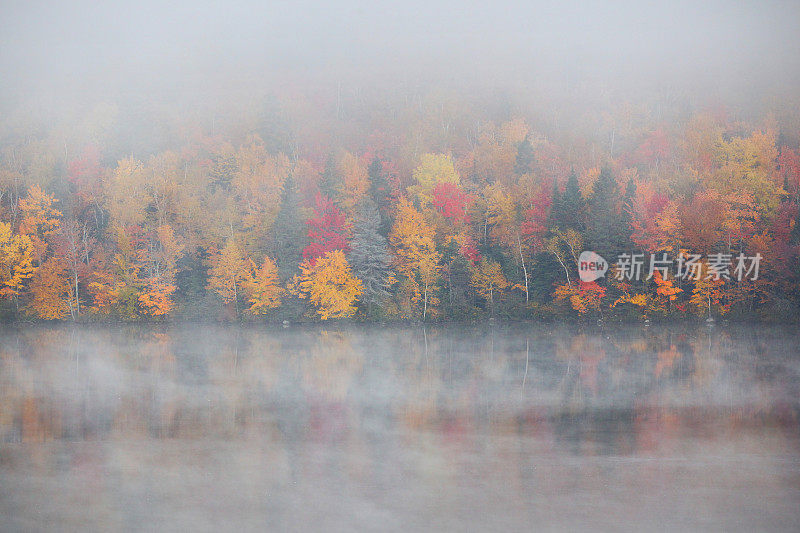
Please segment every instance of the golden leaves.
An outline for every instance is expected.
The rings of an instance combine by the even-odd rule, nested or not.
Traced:
[[[17,297],[24,288],[24,282],[33,275],[35,268],[33,264],[34,245],[27,235],[12,233],[10,225],[0,221],[0,296],[7,297]]]
[[[278,307],[281,303],[281,296],[285,290],[280,286],[277,266],[271,258],[265,257],[262,264],[259,268],[250,260],[251,275],[248,279],[244,281],[243,286],[249,297],[250,306],[249,311],[256,315],[264,314],[269,310]]]
[[[239,246],[231,238],[220,251],[213,253],[210,259],[211,267],[209,271],[208,288],[217,293],[226,304],[236,301],[243,283],[249,279],[249,266]]]
[[[460,178],[455,168],[452,158],[448,155],[442,154],[427,153],[422,155],[420,163],[413,171],[413,176],[417,184],[408,188],[409,193],[416,196],[423,207],[427,206],[432,200],[432,191],[437,184],[444,183],[449,183],[460,184]]]
[[[48,320],[52,320],[64,318],[70,313],[71,286],[68,279],[65,264],[57,258],[51,257],[42,264],[36,271],[31,280],[30,289],[31,300],[26,308],[26,313]]]
[[[315,306],[320,319],[325,320],[332,318],[345,318],[350,317],[356,312],[355,302],[357,298],[363,291],[361,283],[352,273],[350,266],[341,250],[333,250],[318,258],[313,265],[307,260],[300,264],[301,274],[295,277],[289,288],[291,292],[301,298],[308,298],[311,304]]]

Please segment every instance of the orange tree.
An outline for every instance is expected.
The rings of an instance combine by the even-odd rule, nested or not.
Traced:
[[[342,250],[333,250],[320,257],[313,263],[309,260],[305,260],[300,264],[301,273],[295,277],[289,286],[289,290],[300,298],[307,298],[314,307],[321,320],[332,318],[347,318],[353,316],[356,310],[355,302],[363,290],[361,282],[354,276]]]

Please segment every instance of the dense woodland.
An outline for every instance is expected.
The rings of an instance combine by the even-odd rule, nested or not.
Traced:
[[[796,124],[767,110],[745,115],[725,106],[694,106],[675,101],[606,105],[575,120],[560,122],[523,103],[497,97],[491,105],[432,91],[384,103],[339,88],[331,95],[268,99],[230,113],[200,118],[189,112],[142,112],[103,102],[53,122],[5,120],[0,141],[0,312],[5,319],[160,321],[186,319],[266,321],[339,319],[440,321],[449,320],[580,318],[596,320],[723,317],[792,320],[798,315],[800,165]],[[582,250],[594,250],[611,261],[621,253],[762,255],[758,280],[661,277],[619,281],[613,274],[586,284],[577,279],[577,258]]]

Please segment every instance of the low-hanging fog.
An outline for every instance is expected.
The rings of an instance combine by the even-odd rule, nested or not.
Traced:
[[[795,528],[800,499],[800,164],[800,3],[794,0],[611,2],[236,1],[120,2],[0,0],[0,531],[50,530],[557,530],[780,531]],[[649,276],[613,276],[612,260],[634,250],[651,258]],[[656,251],[681,265],[687,250],[699,259],[695,276],[652,269]],[[578,277],[583,250],[603,260],[604,279]]]
[[[94,116],[117,136],[114,153],[144,157],[169,145],[175,132],[165,132],[172,120],[192,120],[205,130],[247,128],[253,109],[279,111],[296,135],[296,121],[304,118],[318,123],[330,113],[342,120],[392,109],[409,100],[454,94],[473,102],[492,118],[512,113],[526,116],[538,130],[555,138],[577,128],[591,133],[599,114],[623,102],[658,104],[669,114],[705,106],[727,105],[740,114],[781,109],[779,120],[793,116],[800,70],[799,5],[792,1],[712,2],[527,2],[478,3],[466,2],[177,2],[170,5],[150,1],[125,3],[4,1],[0,30],[2,138],[54,129],[72,130],[63,142],[80,147],[98,132],[84,132],[79,126]],[[305,101],[286,104],[289,97]]]
[[[702,526],[729,531],[787,531],[795,524],[798,499],[798,371],[796,343],[787,328],[636,328],[575,331],[568,326],[329,328],[253,328],[183,325],[169,328],[113,327],[57,327],[0,329],[0,530],[11,531],[36,529],[175,530],[211,531],[216,529],[314,531],[362,529],[387,531],[485,529],[624,530],[686,531]]]

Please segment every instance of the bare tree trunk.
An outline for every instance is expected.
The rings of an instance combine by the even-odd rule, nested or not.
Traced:
[[[424,302],[423,317],[423,321],[427,320],[426,319],[427,307],[427,288],[426,286],[424,293]]]
[[[424,300],[423,319],[423,323],[426,319],[427,307],[427,281],[424,286]]]
[[[74,271],[74,278],[75,296],[75,300],[76,314],[80,314],[80,307],[78,289],[78,279],[77,268],[75,268]]]
[[[562,266],[564,268],[568,283],[568,284],[571,288],[571,283],[568,270],[565,263],[564,262],[560,257],[556,256],[559,262]]]
[[[525,262],[524,257],[522,250],[521,241],[518,233],[517,235],[518,247],[519,252],[524,275],[525,286],[526,304],[529,300],[529,292],[528,275]]]

